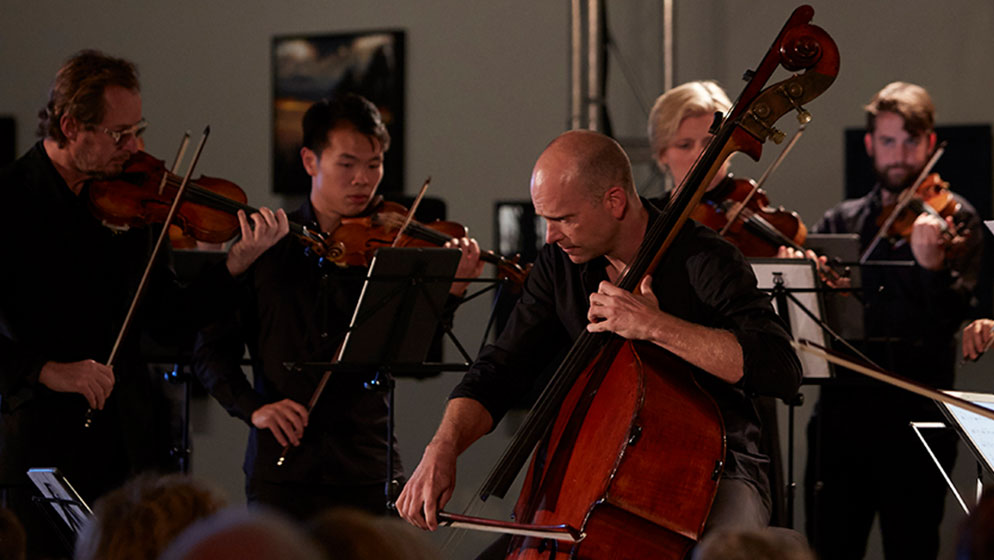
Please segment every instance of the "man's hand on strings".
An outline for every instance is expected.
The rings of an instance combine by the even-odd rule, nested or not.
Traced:
[[[776,258],[799,259],[808,259],[816,262],[819,277],[822,283],[831,288],[839,289],[851,287],[851,278],[837,274],[826,274],[826,272],[831,270],[828,266],[828,260],[826,256],[819,256],[814,251],[807,249],[802,252],[792,247],[784,246],[779,246]]]
[[[962,348],[963,358],[969,360],[976,360],[986,351],[994,338],[994,320],[990,319],[977,319],[964,328],[962,335]]]
[[[102,410],[108,397],[111,393],[115,382],[112,368],[90,359],[76,362],[65,363],[48,361],[44,364],[39,374],[39,382],[50,389],[57,392],[78,393],[85,397],[91,409]]]
[[[605,281],[601,281],[597,293],[590,294],[587,331],[592,332],[612,332],[631,340],[652,340],[653,329],[664,314],[659,308],[658,301],[651,288],[651,277],[645,276],[640,286],[641,294],[634,294]]]
[[[484,263],[480,258],[480,249],[477,240],[467,237],[453,239],[445,243],[445,248],[456,248],[461,249],[462,253],[458,267],[454,277],[458,278],[477,278],[482,272]],[[454,282],[450,289],[450,293],[460,297],[464,295],[469,285],[469,282]]]
[[[408,522],[422,529],[434,531],[438,527],[437,514],[447,503],[451,497],[455,486],[457,452],[451,444],[432,441],[426,448],[421,461],[401,493],[396,503],[398,514]]]
[[[241,233],[241,237],[229,250],[226,263],[228,269],[232,276],[236,276],[246,271],[257,258],[289,232],[289,222],[284,209],[278,209],[275,213],[268,208],[262,208],[257,212],[247,217],[242,209],[237,212]]]
[[[285,446],[290,445],[299,446],[303,431],[308,422],[308,412],[304,406],[290,399],[284,399],[276,402],[264,405],[253,412],[251,416],[251,422],[257,429],[269,429],[280,445]]]
[[[916,262],[922,267],[928,270],[935,271],[942,270],[945,265],[947,247],[942,232],[944,225],[941,219],[927,213],[922,213],[914,222],[910,238],[911,249]]]

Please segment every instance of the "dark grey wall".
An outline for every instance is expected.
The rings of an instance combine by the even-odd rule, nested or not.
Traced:
[[[308,0],[290,3],[254,0],[207,2],[192,1],[135,3],[100,0],[83,3],[43,0],[31,3],[6,2],[0,9],[0,112],[17,118],[19,153],[31,145],[36,116],[56,67],[73,51],[91,46],[137,61],[142,72],[145,114],[152,125],[146,138],[150,153],[171,155],[181,133],[211,124],[212,136],[198,167],[201,172],[237,182],[255,205],[291,204],[270,194],[270,42],[272,35],[397,28],[407,30],[407,128],[406,181],[413,192],[427,174],[433,177],[430,194],[448,200],[449,216],[466,224],[485,247],[492,246],[492,200],[526,198],[530,167],[543,146],[568,124],[569,1],[514,0],[500,2]],[[843,128],[862,124],[861,106],[884,84],[897,78],[920,83],[934,94],[941,124],[994,122],[992,59],[994,55],[994,3],[978,0],[906,0],[877,1],[835,0],[814,2],[815,20],[838,41],[842,63],[837,83],[808,107],[815,117],[805,137],[767,186],[772,202],[797,210],[809,225],[843,195]],[[758,62],[796,3],[787,1],[677,0],[677,83],[699,78],[716,78],[734,97],[742,86],[739,76]],[[609,20],[618,49],[628,66],[628,78],[614,59],[607,98],[617,136],[643,136],[647,105],[661,91],[659,2],[647,0],[609,1]],[[240,464],[246,430],[209,401],[195,406],[195,473],[225,487],[233,499],[241,498]],[[407,469],[412,471],[434,429],[455,373],[424,382],[402,381],[398,386],[398,432]],[[457,503],[465,501],[501,448],[505,427],[461,460]],[[459,332],[469,341],[479,338],[487,308],[481,302],[458,315]],[[959,388],[981,390],[991,387],[982,363],[961,374]],[[736,157],[735,169],[740,173],[757,177],[778,150],[769,146],[761,167]],[[946,544],[961,514],[947,508]],[[962,453],[960,480],[970,477],[967,456]],[[459,550],[471,550],[486,539],[476,538]],[[642,98],[630,92],[634,82]]]

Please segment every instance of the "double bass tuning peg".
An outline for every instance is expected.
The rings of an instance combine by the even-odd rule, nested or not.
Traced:
[[[804,93],[803,88],[798,82],[792,81],[787,86],[780,88],[780,92],[797,113],[797,119],[800,125],[807,125],[812,119],[812,114],[796,102],[796,99],[801,97]]]

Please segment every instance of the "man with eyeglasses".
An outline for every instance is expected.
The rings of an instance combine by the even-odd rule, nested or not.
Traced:
[[[0,224],[0,345],[0,504],[15,510],[28,530],[30,556],[65,556],[47,523],[33,505],[26,470],[32,467],[58,467],[85,500],[91,501],[141,470],[169,468],[169,410],[158,385],[151,379],[138,348],[142,331],[169,343],[234,309],[235,278],[289,230],[286,214],[265,209],[248,217],[239,211],[242,238],[232,246],[225,261],[210,269],[189,286],[181,288],[165,265],[154,268],[146,294],[110,368],[106,363],[142,274],[156,233],[143,227],[117,233],[103,226],[87,209],[87,180],[118,176],[129,158],[139,150],[139,138],[146,127],[136,69],[132,62],[84,50],[70,58],[57,72],[46,107],[40,112],[39,141],[26,154],[0,172],[0,206],[6,213]],[[88,408],[94,410],[92,425],[84,428]]]

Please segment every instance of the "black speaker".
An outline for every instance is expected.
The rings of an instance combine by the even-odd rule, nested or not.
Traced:
[[[16,129],[14,117],[0,117],[0,167],[8,164],[16,159]]]

